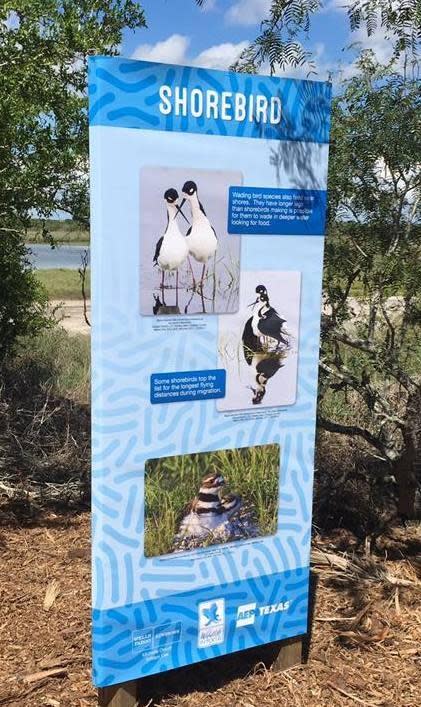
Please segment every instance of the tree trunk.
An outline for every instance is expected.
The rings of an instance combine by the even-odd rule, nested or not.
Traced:
[[[409,396],[407,407],[407,428],[403,435],[404,447],[403,453],[399,460],[394,464],[394,474],[398,484],[398,512],[401,517],[407,519],[414,519],[417,515],[416,503],[417,491],[420,485],[421,477],[421,389],[418,389]]]

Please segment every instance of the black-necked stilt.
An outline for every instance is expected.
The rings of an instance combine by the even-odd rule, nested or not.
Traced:
[[[192,502],[188,512],[183,519],[181,523],[179,533],[185,535],[203,537],[216,530],[224,523],[230,519],[232,515],[240,509],[242,502],[240,497],[232,494],[225,497],[221,497],[221,491],[225,483],[224,477],[216,473],[208,476],[202,480],[199,492],[197,496]]]
[[[260,285],[256,287],[257,299],[250,306],[261,304],[247,321],[244,327],[242,338],[244,356],[247,363],[253,371],[255,385],[251,387],[253,393],[252,404],[260,404],[265,396],[267,382],[284,365],[283,360],[286,354],[286,350],[289,346],[289,341],[286,332],[281,329],[286,320],[280,317],[274,308],[270,306],[268,293],[265,286]]]
[[[179,197],[178,193],[173,187],[165,191],[164,196],[167,212],[167,225],[164,234],[157,242],[154,256],[153,263],[161,268],[162,274],[161,286],[163,303],[165,306],[165,298],[164,285],[165,271],[176,271],[176,306],[178,306],[178,270],[185,261],[188,256],[188,245],[185,237],[180,230],[176,218],[177,214],[181,213],[188,223],[188,220],[177,203]]]
[[[289,342],[286,334],[283,330],[283,324],[287,321],[278,315],[276,310],[270,305],[268,292],[264,285],[259,285],[256,287],[257,299],[251,306],[262,304],[255,311],[252,317],[252,329],[255,336],[276,341],[276,345],[279,349],[281,345],[285,347],[288,346]]]
[[[203,263],[201,278],[201,290],[203,295],[203,285],[207,262],[211,257],[215,255],[218,245],[218,241],[215,230],[211,224],[199,199],[197,184],[193,181],[186,181],[182,189],[184,197],[180,207],[181,209],[186,200],[189,200],[192,218],[192,223],[186,235],[189,252],[198,262]]]

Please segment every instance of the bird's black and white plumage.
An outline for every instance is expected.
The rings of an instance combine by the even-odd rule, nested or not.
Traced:
[[[271,339],[277,342],[277,347],[288,346],[288,338],[285,331],[282,330],[286,320],[279,316],[278,312],[270,305],[268,292],[264,285],[257,285],[256,290],[257,298],[255,304],[255,310],[251,319],[252,331],[256,337],[265,337],[265,339]]]
[[[198,494],[191,504],[188,512],[184,517],[180,525],[179,534],[191,536],[204,537],[210,533],[219,529],[242,505],[240,497],[235,495],[221,497],[221,491],[225,483],[223,476],[216,473],[208,476],[203,479]]]
[[[163,270],[176,270],[181,267],[188,255],[188,247],[186,238],[180,231],[176,218],[181,208],[177,204],[179,196],[175,189],[171,188],[165,191],[164,198],[166,204],[167,214],[167,225],[163,236],[157,241],[153,261],[154,265],[158,265]]]
[[[216,252],[218,245],[218,241],[215,230],[209,220],[202,204],[199,200],[198,193],[198,189],[196,183],[192,181],[186,181],[182,190],[184,198],[180,207],[181,209],[186,200],[189,201],[191,211],[192,223],[186,235],[186,239],[189,252],[197,261],[205,264]]]
[[[242,343],[244,356],[253,373],[254,384],[251,388],[253,393],[252,404],[260,404],[265,396],[268,380],[274,376],[283,365],[284,353],[289,344],[288,337],[282,326],[287,321],[280,317],[274,308],[270,306],[268,293],[265,286],[260,285],[256,287],[257,300],[253,303],[255,310],[252,316],[246,321],[242,335]]]

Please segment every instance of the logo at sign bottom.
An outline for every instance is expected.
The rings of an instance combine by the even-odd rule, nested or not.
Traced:
[[[222,598],[199,603],[198,607],[199,617],[198,648],[204,648],[223,643],[225,635],[225,600]]]

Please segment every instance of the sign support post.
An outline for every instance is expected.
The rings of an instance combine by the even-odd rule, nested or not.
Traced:
[[[98,692],[98,703],[99,707],[136,707],[140,704],[139,699],[142,694],[142,679],[125,682],[106,688],[100,688]],[[302,657],[302,639],[290,639],[288,640],[279,642],[279,650],[271,667],[277,672],[281,672],[300,664]]]

